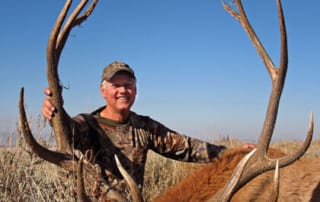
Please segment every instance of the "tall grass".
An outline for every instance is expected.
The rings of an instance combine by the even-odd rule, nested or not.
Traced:
[[[0,150],[0,201],[73,201],[75,197],[73,186],[72,178],[69,179],[68,174],[64,171],[56,166],[45,161],[37,156],[29,149],[24,140],[18,123],[15,131],[9,133],[6,143],[8,145]],[[29,121],[30,126],[38,142],[48,148],[52,148],[53,144],[53,135],[52,130],[48,133],[46,120],[39,115],[35,121],[33,116],[30,116]]]
[[[0,201],[75,201],[75,186],[74,178],[68,175],[69,174],[60,168],[41,159],[32,153],[24,141],[20,128],[17,123],[16,131],[12,131],[8,136],[5,147],[0,150]],[[202,166],[204,164],[188,163],[180,162],[168,159],[149,151],[146,165],[143,191],[143,195],[146,201],[150,201],[151,199],[159,194],[169,186],[178,182],[185,177],[191,172]],[[54,145],[53,134],[45,120],[40,116],[34,118],[31,116],[29,123],[36,138],[40,143],[48,148],[52,148]],[[287,153],[293,152],[301,145],[301,141],[279,141],[270,146],[278,148]],[[304,158],[319,158],[320,154],[320,140],[314,140]],[[212,143],[225,145],[230,148],[238,146],[243,143],[241,140],[225,137]]]

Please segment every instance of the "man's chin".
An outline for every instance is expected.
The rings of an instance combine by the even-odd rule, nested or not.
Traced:
[[[120,107],[117,109],[121,112],[123,112],[130,111],[130,107],[126,106],[127,107]]]

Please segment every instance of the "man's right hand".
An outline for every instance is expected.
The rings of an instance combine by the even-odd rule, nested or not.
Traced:
[[[49,120],[51,120],[53,117],[56,109],[55,108],[51,102],[50,99],[52,95],[51,90],[50,92],[49,88],[45,88],[44,90],[45,96],[41,110],[44,117],[48,119]]]

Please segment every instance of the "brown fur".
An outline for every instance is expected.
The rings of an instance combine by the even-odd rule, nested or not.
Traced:
[[[175,186],[171,187],[158,197],[153,200],[156,202],[184,201],[201,202],[207,200],[226,184],[238,162],[251,150],[247,149],[235,148],[227,150],[219,157],[213,160],[213,162],[195,172],[179,183]],[[279,201],[315,201],[316,199],[320,199],[320,159],[302,159],[288,166],[280,169],[280,186]],[[272,189],[274,172],[270,171],[261,175],[252,180],[243,187],[233,196],[232,201],[268,201]],[[269,149],[268,154],[270,158],[276,158],[286,155],[282,152],[274,149]]]

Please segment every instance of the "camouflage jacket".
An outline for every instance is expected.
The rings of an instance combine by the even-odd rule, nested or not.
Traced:
[[[89,114],[80,114],[74,117],[72,123],[75,136],[72,138],[74,147],[84,152],[89,149],[93,151],[95,156],[97,157],[95,161],[104,169],[108,171],[106,175],[107,180],[110,184],[121,181],[122,177],[115,164],[114,155],[116,153],[124,167],[141,188],[143,184],[144,168],[148,150],[151,150],[163,156],[180,161],[191,162],[199,162],[204,163],[217,156],[225,147],[207,143],[178,133],[168,128],[147,116],[139,115],[131,111],[128,120],[121,122],[117,122],[100,117],[100,111],[105,107],[103,107]]]

